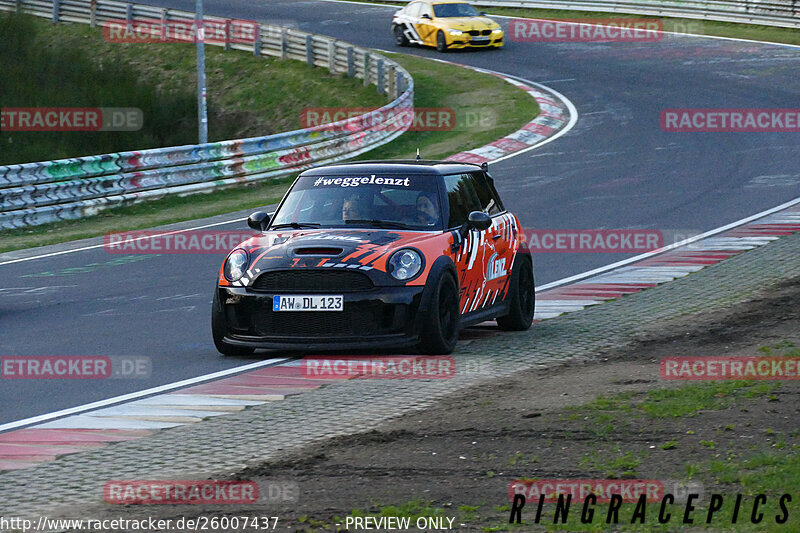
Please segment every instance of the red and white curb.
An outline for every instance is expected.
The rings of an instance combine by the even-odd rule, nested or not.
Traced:
[[[305,378],[299,362],[294,361],[252,371],[170,392],[73,415],[18,430],[0,434],[0,470],[22,469],[53,460],[58,457],[104,446],[111,443],[149,436],[156,431],[201,421],[205,418],[219,416],[271,401],[276,401],[330,384],[331,380]]]
[[[531,121],[515,132],[481,147],[458,153],[446,158],[446,160],[478,164],[496,162],[516,156],[557,139],[572,129],[578,120],[578,113],[576,108],[568,98],[553,89],[529,80],[495,71],[436,58],[426,58],[430,60],[460,67],[498,77],[524,91],[537,101],[541,113]],[[386,50],[377,50],[382,53],[391,54],[398,53]]]
[[[571,279],[537,289],[535,320],[542,320],[575,311],[667,282],[685,276],[748,250],[767,244],[781,237],[800,231],[800,199],[796,199],[759,218],[749,217],[748,222],[731,228],[725,227],[694,238],[689,242],[678,243],[666,251],[656,250],[634,259],[629,266],[617,264],[615,268],[579,279]]]
[[[440,60],[436,61],[452,64],[497,77],[524,91],[537,101],[540,111],[539,115],[520,129],[506,136],[481,147],[451,155],[445,160],[479,164],[486,162],[497,162],[533,149],[566,134],[577,123],[578,113],[573,104],[565,97],[552,89],[536,83],[493,71]]]

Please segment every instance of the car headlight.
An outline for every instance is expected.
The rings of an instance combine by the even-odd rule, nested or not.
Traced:
[[[401,249],[393,254],[389,259],[390,273],[394,278],[400,281],[405,281],[415,277],[422,270],[422,259],[419,253],[412,249]]]
[[[502,29],[501,28],[497,28],[493,30],[492,29],[492,33],[497,34],[502,33]]]
[[[463,34],[463,32],[459,30],[449,30],[450,35],[457,36],[459,36]]]
[[[248,253],[244,250],[239,248],[230,253],[225,262],[224,271],[225,278],[229,281],[234,282],[242,278],[246,272],[249,261]]]

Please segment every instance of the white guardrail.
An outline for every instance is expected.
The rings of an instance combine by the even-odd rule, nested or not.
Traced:
[[[263,137],[81,157],[62,160],[0,166],[0,229],[17,228],[92,215],[106,208],[162,197],[168,194],[190,194],[218,187],[284,176],[311,167],[352,157],[388,142],[407,130],[413,119],[414,80],[400,65],[374,52],[326,37],[271,25],[256,23],[253,43],[232,42],[227,38],[219,44],[228,48],[250,51],[256,55],[298,60],[364,80],[364,85],[375,84],[379,93],[388,95],[393,100],[380,109],[342,121]],[[112,21],[160,20],[164,28],[171,23],[191,26],[194,13],[109,0],[0,0],[0,11],[12,11],[49,18],[54,22],[66,21],[99,25]],[[228,29],[232,19],[206,16],[203,21]]]
[[[727,22],[756,24],[792,28],[800,28],[800,0],[773,0],[769,1],[753,0],[635,0],[628,1],[600,0],[472,0],[475,5],[490,7],[525,8],[602,12],[646,15],[709,20]],[[407,3],[412,0],[396,0]]]

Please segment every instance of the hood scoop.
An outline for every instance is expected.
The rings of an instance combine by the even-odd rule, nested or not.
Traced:
[[[337,256],[343,253],[343,248],[339,247],[321,246],[307,246],[305,247],[299,247],[293,250],[294,256]]]

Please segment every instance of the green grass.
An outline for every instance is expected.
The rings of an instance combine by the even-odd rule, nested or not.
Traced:
[[[538,112],[538,107],[533,99],[524,92],[496,77],[477,73],[460,67],[422,59],[394,55],[410,72],[415,80],[415,105],[419,107],[450,107],[459,117],[475,107],[471,100],[480,94],[483,101],[490,101],[498,119],[493,127],[484,131],[479,129],[429,132],[410,132],[362,156],[366,159],[408,157],[419,147],[426,158],[443,157],[463,150],[480,146],[514,131],[532,119]],[[281,198],[294,177],[283,180],[228,188],[210,193],[183,197],[170,197],[137,205],[110,209],[98,215],[81,219],[19,229],[0,231],[0,252],[41,246],[101,235],[109,232],[141,229],[174,222],[196,219],[275,203]],[[291,62],[274,62],[268,69],[275,78],[270,82],[255,75],[252,84],[265,86],[271,97],[279,97],[279,91],[268,91],[276,84],[277,74],[285,68],[307,70],[307,66]],[[258,60],[243,52],[218,52],[222,55],[242,55],[248,60]],[[183,66],[185,76],[191,77],[192,64]],[[315,69],[315,73],[322,79],[327,75],[325,69]],[[330,101],[313,101],[314,106],[330,106]],[[180,77],[176,66],[171,75]],[[54,26],[53,31],[60,31],[63,26]],[[297,114],[304,105],[297,103]]]
[[[568,408],[579,417],[584,414],[597,425],[618,421],[618,415],[631,416],[647,416],[651,418],[673,418],[696,415],[700,410],[717,410],[724,409],[731,405],[735,399],[740,397],[751,398],[768,394],[780,386],[777,382],[736,380],[732,381],[712,382],[686,385],[675,389],[657,389],[649,391],[643,398],[634,397],[630,392],[609,397],[601,396],[584,406]]]
[[[670,31],[744,39],[791,44],[800,44],[800,33],[796,29],[786,28],[779,28],[761,25],[710,21],[672,17],[660,17],[629,14],[564,10],[482,6],[476,2],[475,6],[481,10],[485,10],[489,16],[494,15],[512,17],[550,19],[561,20],[626,18],[659,19],[663,21],[663,30]],[[378,0],[362,0],[371,3],[380,3],[402,7],[406,3]]]
[[[450,131],[409,131],[393,142],[367,154],[362,158],[406,158],[415,156],[418,146],[424,159],[441,159],[453,154],[485,145],[518,129],[538,115],[539,109],[536,101],[523,91],[494,76],[481,74],[471,70],[416,57],[399,54],[387,54],[410,72],[415,81],[415,108],[435,108],[442,107],[455,110],[456,126]],[[483,122],[473,125],[483,117]]]
[[[716,441],[700,440],[698,444],[711,453],[712,460],[684,464],[683,478],[701,483],[705,493],[696,502],[692,516],[695,526],[716,530],[749,532],[800,531],[800,516],[796,511],[796,487],[800,486],[800,442],[800,431],[792,431],[788,435],[775,438],[774,446],[765,450],[754,447],[748,452],[728,452],[726,458]],[[691,417],[701,410],[723,409],[732,405],[734,400],[767,398],[779,384],[749,381],[728,381],[691,384],[673,389],[654,390],[645,395],[621,394],[609,397],[601,397],[583,406],[569,409],[580,418],[599,418],[602,425],[609,419],[620,420],[633,416],[657,418]],[[624,452],[618,447],[614,450],[597,449],[588,454],[580,463],[611,477],[637,476],[636,470],[647,458],[647,450],[629,450]],[[619,512],[620,523],[612,529],[623,531],[674,531],[682,528],[684,505],[676,503],[669,510],[673,515],[672,520],[664,525],[657,523],[659,503],[648,504],[645,524],[631,523],[635,503],[624,503]],[[574,501],[566,524],[552,524],[554,504],[546,506],[540,525],[549,531],[605,531],[612,527],[605,523],[608,504],[596,504],[593,524],[581,524],[582,501]],[[754,496],[765,493],[768,501],[758,509],[765,515],[760,524],[749,523]],[[774,351],[782,351],[781,356],[798,356],[795,345],[785,342],[766,347],[760,351],[775,355]],[[778,498],[787,493],[792,495],[793,503],[787,503],[790,518],[786,524],[776,524],[775,517],[782,514]],[[710,497],[714,492],[724,496],[722,508],[713,514],[711,524],[706,526]],[[731,522],[736,496],[741,493],[744,499],[736,525]],[[680,449],[676,440],[669,440],[660,445],[661,450]],[[736,424],[729,424],[717,434],[735,430]],[[522,517],[531,520],[533,512],[526,507]],[[776,437],[776,433],[769,428],[764,431],[765,437]],[[498,525],[493,531],[513,530]]]
[[[0,104],[4,107],[132,107],[142,109],[145,127],[135,132],[0,132],[0,165],[185,144],[197,143],[196,94],[196,52],[193,44],[125,44],[106,42],[101,29],[82,24],[52,24],[41,18],[3,13],[0,17]],[[209,113],[209,139],[213,141],[264,135],[301,128],[301,111],[307,107],[376,107],[386,104],[387,97],[378,94],[374,86],[364,87],[363,81],[330,74],[327,70],[310,67],[302,62],[256,57],[244,51],[228,51],[216,46],[208,46],[206,65]]]

